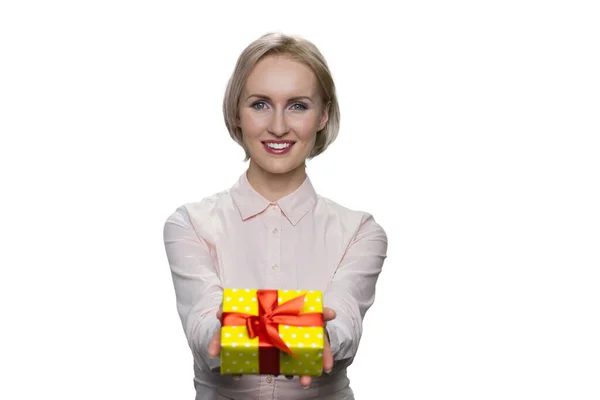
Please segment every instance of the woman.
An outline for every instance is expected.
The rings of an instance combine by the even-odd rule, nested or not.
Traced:
[[[174,283],[178,312],[194,358],[196,399],[354,399],[346,372],[356,353],[362,331],[362,320],[374,300],[375,286],[386,255],[387,239],[385,232],[370,214],[351,210],[316,194],[305,171],[306,160],[323,153],[338,135],[339,112],[334,83],[325,60],[317,48],[309,41],[280,34],[267,34],[249,45],[240,56],[226,91],[223,107],[225,122],[232,138],[244,149],[249,166],[232,188],[196,202],[181,206],[165,221],[164,241]],[[324,375],[318,377],[290,377],[263,375],[230,376],[219,374],[219,341],[222,292],[225,287],[322,290],[327,341],[323,354]]]

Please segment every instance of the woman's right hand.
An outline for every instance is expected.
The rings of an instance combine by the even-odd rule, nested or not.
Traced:
[[[220,341],[221,331],[219,328],[215,333],[209,345],[208,351],[209,357],[214,358],[218,357],[219,356],[221,345]],[[217,317],[221,322],[222,324],[222,305],[217,312]]]
[[[220,339],[221,337],[221,329],[218,329],[215,333],[209,345],[208,351],[209,357],[214,358],[218,357],[220,353],[221,345]],[[222,322],[222,305],[217,312],[217,318]],[[232,375],[233,379],[237,380],[241,378],[241,375]]]

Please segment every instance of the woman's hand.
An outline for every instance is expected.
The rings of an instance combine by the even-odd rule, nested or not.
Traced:
[[[336,317],[335,311],[329,308],[325,307],[323,308],[324,330],[325,333],[324,338],[323,361],[323,372],[328,373],[332,370],[334,361],[326,329],[326,322],[332,320]],[[221,334],[219,329],[214,335],[209,345],[208,353],[211,358],[215,358],[219,355],[221,346],[220,339]],[[307,389],[311,383],[311,376],[300,376],[300,384]],[[217,318],[222,321],[222,307],[220,307],[217,313]],[[242,375],[234,375],[233,379],[239,379]],[[286,376],[286,378],[291,379],[294,377],[292,376]]]
[[[323,361],[323,371],[327,373],[331,372],[334,363],[333,356],[330,345],[326,328],[326,322],[332,320],[336,317],[335,311],[329,308],[325,307],[323,308],[324,324],[324,338]],[[311,376],[300,376],[300,383],[304,388],[308,388],[312,382]],[[290,379],[293,377],[285,376]]]
[[[215,358],[219,355],[221,346],[220,339],[221,334],[220,329],[214,334],[214,335],[210,343],[209,344],[208,353],[211,358]],[[217,312],[217,317],[221,322],[222,324],[222,307],[221,305],[219,309]]]
[[[209,345],[208,351],[209,357],[215,358],[220,355],[221,344],[220,340],[221,336],[221,330],[219,329],[214,335]],[[222,322],[222,304],[217,312],[217,318]],[[231,377],[236,380],[241,378],[242,375],[236,374]]]

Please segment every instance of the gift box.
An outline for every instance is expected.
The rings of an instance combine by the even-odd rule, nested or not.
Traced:
[[[322,300],[322,292],[310,290],[262,290],[231,288],[225,288],[223,296],[223,313],[221,333],[221,374],[256,374],[321,376],[322,372],[322,356],[324,345],[324,330]]]

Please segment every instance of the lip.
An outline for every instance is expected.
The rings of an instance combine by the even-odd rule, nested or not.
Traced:
[[[288,153],[292,148],[295,142],[296,141],[288,140],[265,140],[267,141],[263,141],[262,140],[263,146],[268,153],[276,155],[280,155]],[[291,145],[286,148],[280,150],[271,148],[267,145],[269,143],[281,144],[285,144],[289,143]]]

